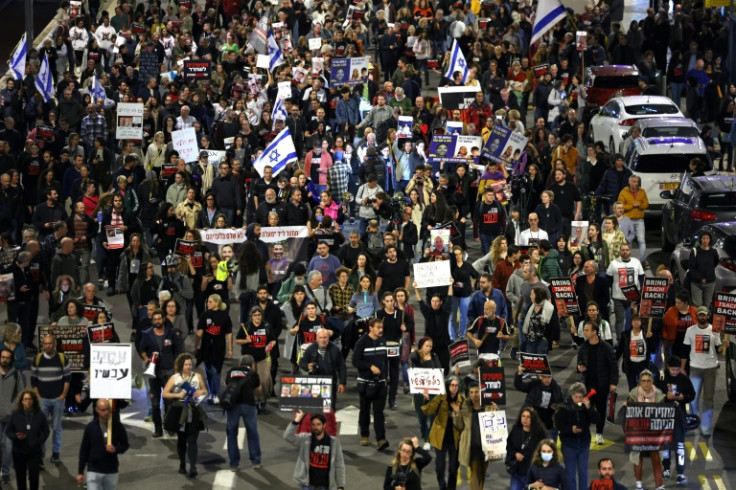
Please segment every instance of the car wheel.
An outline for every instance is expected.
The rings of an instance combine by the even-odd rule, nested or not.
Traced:
[[[661,226],[661,246],[663,251],[670,252],[674,249],[675,245],[675,244],[669,241],[664,227],[664,223]]]
[[[616,152],[615,145],[613,137],[611,137],[609,143],[609,152],[612,153]]]
[[[736,376],[734,376],[733,369],[734,346],[729,346],[726,352],[726,380],[727,396],[731,402],[736,403]]]

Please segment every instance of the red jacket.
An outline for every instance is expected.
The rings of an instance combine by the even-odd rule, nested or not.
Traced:
[[[672,305],[666,312],[663,319],[662,339],[674,341],[677,333],[677,325],[679,317],[679,313],[676,307]],[[693,322],[693,324],[697,324],[697,308],[691,305],[689,308],[689,312]]]
[[[475,100],[470,106],[463,111],[463,121],[466,125],[471,123],[475,125],[477,132],[485,125],[485,122],[488,117],[492,117],[493,113],[491,106],[488,103],[484,102],[479,105]]]

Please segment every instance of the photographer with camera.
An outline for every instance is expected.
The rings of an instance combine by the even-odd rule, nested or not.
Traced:
[[[403,439],[400,443],[395,456],[387,469],[383,488],[386,490],[421,490],[421,470],[430,463],[432,458],[429,452],[419,446],[419,442],[417,437]]]
[[[378,180],[376,174],[368,174],[365,184],[361,185],[355,197],[355,201],[359,203],[358,214],[360,219],[359,224],[360,236],[364,234],[368,226],[368,222],[377,217],[376,211],[373,205],[373,200],[376,195],[384,190],[377,184]]]

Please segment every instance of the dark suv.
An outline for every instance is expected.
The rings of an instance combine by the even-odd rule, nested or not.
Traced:
[[[721,175],[712,175],[692,178],[689,174],[685,174],[679,187],[675,190],[665,190],[660,193],[660,197],[667,200],[662,209],[661,234],[662,248],[667,251],[671,251],[675,245],[704,225],[722,222],[732,221],[736,215],[736,177]]]

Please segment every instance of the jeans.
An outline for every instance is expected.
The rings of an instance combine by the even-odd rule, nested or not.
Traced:
[[[432,41],[432,48],[433,54],[435,58],[441,60],[447,50],[446,45],[446,41],[442,40],[443,41]]]
[[[710,430],[713,416],[714,396],[717,368],[702,369],[691,367],[690,378],[694,388],[695,396],[693,400],[690,404],[691,413],[695,415],[700,415],[701,419],[701,429]],[[699,405],[702,397],[702,407]]]
[[[490,250],[491,245],[496,236],[489,235],[487,234],[479,233],[479,236],[481,245],[482,255],[486,255]]]
[[[118,487],[119,473],[102,473],[87,471],[87,490],[114,490]]]
[[[458,450],[455,449],[454,441],[448,444],[444,443],[441,450],[435,449],[435,464],[436,474],[440,490],[455,490],[457,483],[457,475],[459,466],[458,455]],[[445,480],[445,475],[446,463],[449,456],[449,464],[447,468],[447,480]]]
[[[5,435],[5,431],[8,424],[6,423],[0,423],[0,429],[2,432],[2,477],[10,477],[10,472],[12,461],[12,442],[9,437]]]
[[[679,109],[681,106],[681,100],[684,83],[676,83],[672,82],[670,84],[672,100],[673,100]]]
[[[431,394],[429,400],[425,401],[423,395],[419,394],[413,394],[413,404],[419,423],[421,438],[426,442],[428,442],[430,429],[434,421],[434,417],[425,415],[421,409],[422,405],[429,402],[433,397]]]
[[[526,475],[518,475],[515,473],[511,475],[511,480],[509,483],[509,490],[524,490],[526,487]]]
[[[639,246],[639,253],[641,262],[645,261],[647,257],[646,253],[645,230],[645,226],[644,219],[635,219],[631,220],[633,224],[637,242]]]
[[[449,327],[449,334],[452,341],[453,341],[458,337],[463,338],[465,337],[468,318],[467,313],[470,301],[470,296],[463,297],[451,296],[451,309]],[[460,321],[459,328],[458,330],[457,314],[460,309]]]
[[[624,330],[624,326],[627,322],[626,323],[626,318],[630,313],[631,309],[629,300],[625,300],[613,298],[614,306],[614,310],[616,321],[615,320],[616,340],[616,345],[620,340],[621,336]]]
[[[219,396],[220,390],[220,370],[214,365],[208,362],[203,362],[206,379],[207,387],[209,393],[214,396]]]
[[[548,342],[545,338],[535,342],[531,342],[527,341],[526,344],[526,350],[522,352],[534,354],[548,354]]]
[[[230,410],[226,411],[226,420],[227,448],[230,467],[237,468],[240,461],[240,450],[238,446],[237,438],[240,419],[244,421],[248,446],[249,459],[254,466],[261,463],[261,453],[260,442],[257,425],[257,406],[241,403],[236,405]]]
[[[227,222],[229,226],[234,226],[234,224],[233,220],[235,215],[235,211],[234,209],[226,208],[220,208],[220,210],[226,217]]]
[[[691,282],[690,292],[691,290],[691,302],[695,307],[704,306],[709,306],[713,298],[715,282],[703,283]]]
[[[568,484],[568,489],[575,490],[576,474],[578,481],[577,490],[587,490],[588,486],[588,471],[589,445],[576,448],[562,445],[562,450],[565,466],[567,470]]]
[[[51,415],[52,417],[52,452],[56,454],[60,453],[61,448],[62,426],[62,416],[64,408],[64,400],[60,400],[56,398],[51,399],[47,398],[41,398],[41,407],[42,411],[47,418]],[[45,443],[42,447],[42,459],[45,455]]]
[[[385,440],[385,420],[384,411],[386,402],[387,390],[385,382],[383,382],[379,391],[375,398],[368,400],[365,396],[366,382],[358,381],[358,391],[360,398],[359,419],[360,437],[370,437],[370,417],[372,408],[374,423],[374,428],[377,441]]]

